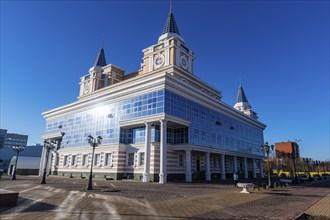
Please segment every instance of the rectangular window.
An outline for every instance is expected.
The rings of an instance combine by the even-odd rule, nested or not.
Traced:
[[[100,154],[95,154],[94,159],[94,165],[96,166],[100,165]]]
[[[76,155],[72,155],[71,158],[71,166],[74,166],[76,163]]]
[[[146,153],[142,152],[138,155],[140,156],[139,160],[139,164],[140,166],[144,165],[144,160],[145,154]]]
[[[183,161],[183,156],[184,155],[180,154],[178,156],[178,165],[179,167],[183,167],[184,166]]]
[[[105,156],[105,166],[111,166],[112,164],[112,154],[110,153],[106,153]]]
[[[134,166],[134,153],[129,153],[128,156],[128,160],[127,165],[130,166]]]
[[[83,166],[87,166],[88,162],[88,155],[86,154],[87,155],[83,155],[82,160],[82,164]]]
[[[63,165],[66,166],[67,166],[68,160],[68,156],[66,154],[64,157]]]

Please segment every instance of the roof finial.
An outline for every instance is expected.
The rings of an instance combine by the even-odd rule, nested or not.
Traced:
[[[170,0],[170,11],[172,14],[172,0]]]
[[[175,21],[174,16],[172,12],[172,0],[170,0],[170,11],[167,18],[163,32],[163,34],[170,33],[175,33],[179,35],[180,35],[177,25]]]
[[[102,33],[102,35],[101,48],[105,47],[104,46],[104,33]]]

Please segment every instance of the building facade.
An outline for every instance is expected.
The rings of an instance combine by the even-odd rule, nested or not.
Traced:
[[[9,170],[9,164],[12,159],[12,158],[16,158],[16,154],[17,154],[13,149],[12,147],[8,147],[4,148],[0,148],[0,170]],[[39,162],[40,160],[43,146],[39,144],[34,145],[26,146],[24,150],[20,152],[19,157],[20,158],[21,156],[26,157],[39,157]]]
[[[283,142],[275,143],[276,155],[276,157],[281,158],[288,156],[290,156],[294,155],[296,159],[300,157],[299,150],[299,145],[295,142],[287,141],[289,142]]]
[[[26,146],[27,144],[28,139],[28,135],[25,135],[13,133],[7,133],[7,130],[5,129],[0,129],[0,148],[11,148],[15,145],[19,145]]]
[[[72,103],[46,112],[42,114],[46,121],[44,140],[57,140],[57,150],[52,152],[49,166],[52,174],[61,175],[83,176],[89,172],[92,158],[92,147],[86,142],[89,135],[102,137],[102,143],[95,148],[93,171],[96,177],[119,179],[139,179],[145,182],[154,181],[162,183],[173,180],[180,180],[188,182],[199,179],[209,180],[214,179],[225,179],[234,172],[239,172],[243,178],[263,176],[262,162],[264,154],[258,150],[263,143],[263,131],[266,125],[257,120],[257,114],[252,111],[242,87],[239,88],[237,102],[234,108],[221,101],[222,97],[221,91],[211,86],[194,75],[194,53],[186,44],[180,33],[171,10],[162,33],[157,43],[143,50],[143,61],[139,70],[126,75],[122,68],[106,62],[104,49],[101,48],[94,65],[87,74],[80,79],[80,91],[78,100]],[[44,151],[41,166],[44,166],[45,156]]]

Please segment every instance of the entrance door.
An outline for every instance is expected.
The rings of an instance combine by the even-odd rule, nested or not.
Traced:
[[[199,172],[200,172],[200,161],[198,158],[196,161],[196,171]]]

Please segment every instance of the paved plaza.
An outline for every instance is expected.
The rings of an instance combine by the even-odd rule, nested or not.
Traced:
[[[86,190],[88,179],[80,179],[64,177],[47,177],[47,184],[40,185],[40,177],[24,176],[17,176],[17,180],[13,181],[7,176],[3,176],[1,180],[1,189],[5,189],[19,192],[19,199],[16,207],[0,207],[0,220],[13,219],[99,219],[186,219],[317,219],[330,219],[330,179],[285,187],[279,187],[271,189],[252,190],[250,194],[240,193],[241,189],[235,188],[230,182],[172,183],[165,184],[136,182],[132,181],[120,181],[93,179],[94,189],[90,191]]]

